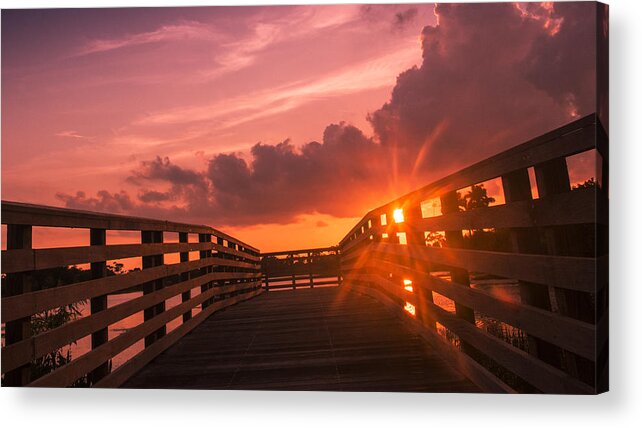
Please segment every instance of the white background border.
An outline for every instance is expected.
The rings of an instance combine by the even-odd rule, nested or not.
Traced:
[[[611,85],[610,128],[611,240],[610,244],[611,276],[610,306],[611,312],[611,392],[598,396],[516,396],[445,394],[269,392],[134,390],[73,390],[1,388],[0,393],[0,417],[4,427],[38,426],[43,427],[58,426],[67,427],[86,426],[109,427],[130,425],[185,427],[216,425],[226,427],[258,425],[262,427],[356,426],[387,427],[469,426],[474,428],[506,426],[539,427],[543,425],[597,427],[641,426],[642,422],[642,335],[639,325],[642,321],[642,285],[639,274],[642,238],[638,219],[642,216],[641,138],[642,124],[641,93],[642,59],[642,2],[634,0],[610,0],[610,63]],[[122,0],[58,1],[0,1],[1,8],[52,7],[146,6],[234,4],[220,1],[197,1]],[[323,1],[288,1],[278,0],[277,4],[340,3]],[[272,4],[276,2],[255,0],[248,4]]]

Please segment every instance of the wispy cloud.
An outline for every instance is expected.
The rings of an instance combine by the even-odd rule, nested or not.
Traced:
[[[296,8],[290,13],[277,19],[266,16],[259,16],[247,23],[252,30],[248,35],[237,40],[221,44],[222,53],[216,57],[216,66],[200,71],[201,80],[211,80],[226,74],[246,68],[257,62],[259,55],[269,47],[284,41],[290,41],[309,36],[316,33],[348,24],[358,18],[359,5],[347,5],[340,8]]]
[[[237,34],[234,38],[216,31],[213,24],[191,21],[184,21],[161,26],[153,31],[129,34],[120,37],[92,40],[86,43],[74,52],[70,57],[77,57],[118,50],[129,47],[164,42],[191,41],[209,41],[217,43],[213,58],[214,64],[198,71],[190,76],[190,81],[207,81],[246,68],[257,62],[258,56],[267,48],[281,42],[304,37],[326,30],[350,23],[358,17],[358,5],[352,7],[309,9],[311,8],[296,8],[290,13],[276,19],[272,16],[259,15],[249,20],[244,24],[251,30],[244,35]]]
[[[226,43],[221,46],[222,53],[215,58],[216,65],[199,72],[201,80],[205,81],[214,79],[220,76],[243,69],[255,63],[257,57],[264,49],[277,41],[280,37],[281,30],[278,26],[271,24],[258,23],[250,35],[240,40]]]
[[[53,134],[57,137],[70,139],[79,140],[83,140],[88,141],[92,140],[92,138],[84,135],[82,135],[76,131],[72,130],[64,130]]]
[[[118,38],[93,40],[87,43],[78,50],[73,56],[82,56],[91,54],[111,51],[131,46],[141,45],[160,42],[183,40],[217,40],[221,37],[215,32],[211,26],[201,23],[193,21],[188,21],[175,24],[165,25],[153,31],[131,34]]]
[[[397,74],[420,60],[417,48],[411,47],[383,55],[334,72],[313,80],[301,81],[267,90],[263,90],[205,105],[184,107],[150,114],[135,121],[134,125],[157,125],[182,124],[207,121],[216,123],[220,129],[237,125],[264,117],[282,113],[318,99],[333,97],[394,85]]]

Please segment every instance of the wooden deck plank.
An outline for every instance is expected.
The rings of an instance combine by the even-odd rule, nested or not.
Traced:
[[[398,319],[380,303],[369,297],[351,292],[341,287],[264,293],[255,298],[215,314],[125,383],[125,388],[236,389],[361,391],[477,392],[478,388],[450,366],[417,334],[409,332]]]

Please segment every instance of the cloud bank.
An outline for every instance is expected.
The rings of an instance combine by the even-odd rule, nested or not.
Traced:
[[[437,4],[438,25],[424,27],[421,36],[422,63],[399,74],[389,101],[367,117],[374,131],[372,137],[346,122],[327,125],[320,142],[313,141],[297,147],[289,140],[273,145],[256,143],[248,154],[224,153],[213,156],[203,170],[184,168],[161,156],[142,163],[126,180],[137,189],[137,194],[102,191],[92,198],[82,192],[56,195],[68,207],[127,213],[186,219],[220,225],[243,225],[293,222],[303,214],[321,213],[339,217],[360,216],[366,210],[386,201],[396,192],[400,194],[456,169],[491,155],[595,110],[595,5],[588,3],[497,4]],[[391,27],[400,26],[417,15],[410,10],[390,15]]]

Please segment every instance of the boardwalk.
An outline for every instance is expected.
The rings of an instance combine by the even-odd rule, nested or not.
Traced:
[[[331,247],[266,252],[209,226],[2,201],[2,223],[6,225],[7,249],[2,251],[2,321],[6,325],[2,357],[3,386],[57,387],[87,385],[94,387],[422,391],[470,391],[501,392],[591,394],[608,389],[608,191],[608,139],[594,113],[491,157],[368,211],[339,243]],[[34,248],[40,228],[85,229],[87,238],[77,247]],[[83,302],[88,305],[91,313],[41,332],[33,332],[34,321],[49,311]],[[91,351],[69,358],[53,371],[37,373],[40,360],[79,340],[91,340]],[[495,204],[461,204],[461,197],[485,185],[501,188],[502,198]],[[579,155],[596,166],[594,176],[577,186],[568,169],[569,161]],[[114,261],[137,258],[142,268],[116,275],[109,268]],[[142,312],[142,320],[115,336],[110,329]],[[135,290],[143,293],[109,307],[108,296]],[[116,368],[113,360],[143,341],[144,347]],[[140,237],[129,243],[112,242],[113,232],[126,231]],[[504,293],[501,284],[511,284],[519,293]],[[478,287],[480,279],[498,287]],[[68,268],[84,264],[85,270]],[[317,288],[332,283],[337,288]]]
[[[130,388],[258,389],[376,391],[474,392],[478,389],[452,368],[418,336],[405,329],[401,322],[376,300],[338,287],[265,293],[260,296],[217,313],[130,379],[124,386]]]

